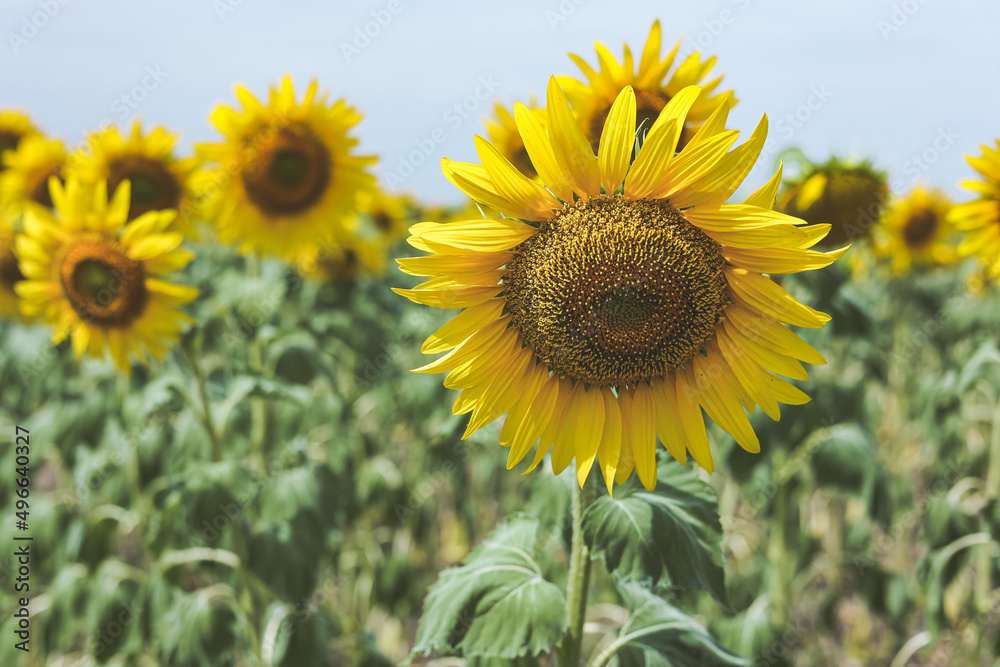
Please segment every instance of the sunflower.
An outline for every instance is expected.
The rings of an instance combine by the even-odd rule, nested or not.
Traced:
[[[404,195],[391,195],[379,189],[363,190],[358,197],[358,210],[377,236],[390,244],[404,237],[407,224],[411,217],[410,211],[416,208],[411,198]]]
[[[514,117],[506,107],[498,103],[494,107],[494,116],[486,121],[487,136],[491,144],[522,173],[536,180],[538,176],[525,149],[524,144],[518,131]],[[544,128],[546,116],[544,109],[539,109],[536,101],[531,99],[528,106]]]
[[[21,140],[27,136],[39,133],[27,114],[12,109],[0,110],[0,171],[4,170],[3,154],[9,151],[13,152],[17,149]]]
[[[0,318],[11,319],[21,319],[15,285],[25,278],[19,269],[18,263],[13,251],[15,234],[13,218],[0,212]]]
[[[386,252],[384,245],[377,240],[358,238],[350,238],[338,241],[314,245],[300,253],[296,261],[297,268],[305,277],[322,282],[331,282],[340,280],[353,281],[366,276],[379,276],[384,273]]]
[[[22,214],[27,209],[41,207],[51,209],[52,201],[48,184],[50,177],[55,176],[61,179],[65,168],[67,154],[64,143],[57,139],[49,139],[37,134],[24,137],[20,142],[16,151],[9,151],[3,155],[5,170],[0,173],[0,207],[6,208],[15,216]]]
[[[809,165],[800,177],[791,182],[783,192],[778,206],[779,210],[793,217],[799,217],[811,223],[829,223],[832,227],[830,233],[822,242],[822,247],[833,247],[865,237],[878,220],[888,196],[886,174],[875,170],[869,163],[849,163],[833,157],[825,163],[818,165]]]
[[[194,175],[198,167],[198,159],[191,157],[178,160],[174,153],[177,137],[160,126],[144,135],[140,121],[135,121],[127,138],[114,125],[88,137],[90,150],[87,154],[76,153],[66,169],[67,177],[77,177],[83,182],[92,184],[104,180],[109,190],[115,191],[124,180],[130,181],[132,199],[129,206],[128,221],[133,220],[148,212],[171,209],[179,212],[174,224],[177,230],[187,237],[193,236],[196,230]]]
[[[15,248],[25,280],[15,285],[25,316],[36,316],[54,326],[53,343],[58,344],[70,335],[76,356],[104,357],[108,350],[116,366],[126,375],[130,370],[130,353],[145,365],[145,352],[161,360],[178,339],[183,326],[193,320],[176,308],[196,298],[197,288],[173,284],[160,277],[184,267],[193,257],[192,253],[179,247],[184,239],[180,233],[167,231],[177,214],[173,211],[151,211],[127,223],[130,200],[129,181],[122,182],[109,203],[105,181],[88,188],[74,178],[64,188],[55,177],[50,182],[56,217],[44,210],[30,209],[24,219],[24,233],[16,238]]]
[[[732,104],[736,102],[733,91],[716,92],[722,81],[722,76],[702,84],[716,63],[716,56],[703,61],[699,52],[692,53],[671,73],[681,45],[680,40],[665,58],[661,59],[661,27],[658,19],[651,28],[636,73],[633,57],[628,45],[624,45],[624,56],[621,65],[602,43],[595,43],[600,71],[596,71],[577,54],[569,54],[587,79],[586,83],[567,76],[558,79],[578,116],[580,124],[594,151],[597,152],[605,123],[616,97],[625,85],[633,87],[636,100],[636,129],[648,130],[666,103],[689,85],[701,85],[701,95],[690,107],[678,145],[683,148],[697,129],[701,126],[715,109],[725,102]]]
[[[963,187],[979,195],[975,200],[954,206],[949,213],[947,218],[958,231],[967,233],[966,237],[958,247],[958,253],[963,256],[977,255],[991,278],[1000,277],[1000,139],[996,139],[994,149],[987,146],[981,146],[982,153],[979,157],[967,156],[967,160],[974,170],[979,173],[982,179],[962,182]]]
[[[827,233],[829,225],[811,225],[771,210],[781,172],[742,204],[725,204],[753,166],[766,137],[766,116],[747,142],[727,153],[739,133],[724,129],[730,104],[720,105],[679,155],[674,152],[688,113],[703,91],[694,85],[677,92],[656,119],[632,164],[637,97],[630,86],[620,92],[607,118],[596,158],[565,97],[554,77],[547,88],[548,132],[524,105],[514,107],[517,126],[544,186],[521,174],[488,141],[475,137],[481,165],[443,161],[445,176],[467,195],[508,217],[414,225],[408,242],[428,256],[397,260],[404,272],[431,278],[415,288],[394,291],[426,306],[465,309],[425,341],[424,353],[450,352],[417,372],[450,372],[443,384],[462,391],[452,411],[472,414],[465,436],[506,413],[499,441],[509,448],[508,467],[518,464],[538,441],[531,470],[551,451],[552,469],[558,474],[574,459],[581,484],[596,459],[609,487],[628,478],[634,468],[647,489],[656,484],[655,443],[657,434],[672,456],[685,462],[687,450],[706,471],[714,470],[701,408],[747,451],[759,451],[759,442],[746,416],[758,404],[771,418],[779,418],[778,403],[801,404],[809,398],[775,373],[799,380],[808,377],[800,362],[824,363],[823,357],[780,323],[821,328],[830,318],[799,303],[763,274],[796,272],[828,266],[847,250],[823,253],[809,249]]]
[[[950,265],[956,261],[955,250],[946,242],[952,228],[945,221],[952,204],[941,190],[916,187],[910,195],[895,202],[881,218],[873,237],[876,256],[890,259],[892,272],[897,275],[904,275],[910,271],[912,265],[927,267]]]
[[[211,115],[212,122],[225,138],[223,143],[197,145],[195,150],[208,162],[219,165],[207,193],[206,210],[212,212],[222,242],[238,244],[242,253],[257,252],[291,258],[318,239],[342,233],[355,208],[358,191],[373,186],[375,178],[365,169],[377,159],[351,153],[359,141],[348,133],[362,117],[342,100],[327,105],[326,94],[317,96],[317,82],[311,82],[301,103],[296,102],[291,79],[285,76],[279,87],[272,87],[266,107],[242,86],[235,89],[244,111],[220,105]]]

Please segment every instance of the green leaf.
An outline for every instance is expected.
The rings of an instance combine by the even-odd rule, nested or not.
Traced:
[[[958,382],[958,391],[963,394],[974,381],[983,375],[984,369],[988,364],[995,363],[1000,364],[1000,351],[992,340],[986,340],[979,348],[976,352],[966,363],[962,369]]]
[[[721,602],[728,605],[724,579],[721,545],[722,531],[715,492],[708,484],[702,481],[694,468],[687,468],[674,461],[662,462],[658,469],[658,483],[653,492],[647,492],[636,484],[617,491],[617,497],[601,496],[586,510],[583,519],[583,534],[592,556],[603,558],[608,571],[616,574],[623,579],[643,579],[658,582],[667,572],[674,584],[705,589]]]
[[[936,636],[940,631],[944,622],[944,594],[949,582],[945,572],[950,561],[962,551],[973,547],[988,548],[980,545],[989,545],[995,558],[1000,546],[992,540],[990,533],[973,533],[956,540],[931,556],[930,565],[929,581],[927,591],[927,601],[928,607],[927,622],[929,631]]]
[[[603,666],[612,655],[617,657],[619,667],[637,667],[664,664],[664,659],[672,667],[749,667],[750,661],[735,654],[722,647],[706,630],[693,619],[637,583],[618,581],[616,585],[630,613],[617,638],[602,654],[602,659],[595,660],[596,664]]]
[[[567,622],[565,599],[561,590],[543,577],[539,566],[533,557],[538,533],[538,522],[527,518],[519,518],[497,528],[484,543],[475,549],[462,566],[446,570],[430,590],[419,626],[414,654],[437,652],[458,653],[465,657],[516,658],[550,651],[562,638]]]

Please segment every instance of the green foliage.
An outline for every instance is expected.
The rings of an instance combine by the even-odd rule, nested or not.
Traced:
[[[488,540],[474,550],[461,566],[443,572],[428,594],[414,649],[415,653],[452,652],[469,657],[496,658],[515,658],[550,651],[560,642],[566,627],[566,600],[561,589],[544,578],[538,561],[538,522],[527,518],[518,518],[497,528]]]
[[[657,486],[649,493],[634,483],[617,491],[615,498],[605,495],[600,496],[585,512],[583,526],[585,538],[593,556],[603,559],[609,571],[623,578],[647,579],[655,583],[668,573],[675,586],[692,586],[709,591],[720,602],[727,603],[721,548],[722,529],[714,490],[702,480],[694,467],[685,467],[671,460],[659,464]]]
[[[668,665],[672,667],[749,667],[750,661],[740,657],[719,645],[706,630],[693,619],[641,585],[630,582],[619,582],[617,588],[625,602],[629,615],[618,636],[606,654],[615,649],[619,667],[635,667]]]

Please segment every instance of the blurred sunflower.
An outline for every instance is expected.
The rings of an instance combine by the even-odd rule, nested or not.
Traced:
[[[15,234],[13,218],[0,212],[0,318],[13,319],[20,319],[19,300],[14,288],[16,284],[24,279],[13,251]]]
[[[702,93],[689,110],[678,146],[684,148],[694,133],[716,108],[725,102],[735,104],[736,100],[732,91],[716,92],[722,81],[721,76],[703,84],[717,60],[714,56],[703,61],[699,52],[692,53],[671,73],[681,45],[680,40],[665,58],[661,59],[661,23],[656,19],[649,34],[636,73],[633,56],[628,46],[624,44],[624,56],[621,65],[602,43],[595,43],[600,70],[596,71],[577,54],[569,54],[587,79],[586,83],[567,76],[559,77],[559,81],[577,114],[581,125],[594,151],[598,150],[601,134],[612,105],[622,88],[632,85],[636,99],[636,130],[641,126],[647,131],[666,103],[687,86],[700,84]]]
[[[380,189],[373,189],[360,192],[358,198],[358,210],[370,224],[375,233],[381,238],[390,243],[397,241],[405,235],[406,228],[411,217],[410,210],[416,207],[407,196],[387,194]]]
[[[451,352],[417,371],[449,372],[444,385],[462,390],[452,411],[472,414],[465,436],[506,413],[500,443],[509,447],[508,467],[516,465],[538,441],[532,469],[551,451],[552,469],[558,474],[575,459],[581,484],[596,459],[609,487],[628,478],[634,468],[647,489],[656,481],[655,446],[657,434],[673,457],[685,462],[687,449],[708,472],[714,469],[701,407],[747,451],[759,452],[759,442],[745,413],[759,405],[772,419],[780,417],[778,403],[801,404],[809,397],[772,373],[803,380],[808,376],[799,361],[825,363],[823,357],[780,323],[821,328],[830,318],[801,304],[763,274],[796,272],[828,266],[847,250],[826,254],[809,249],[829,231],[829,225],[802,226],[803,221],[770,211],[781,173],[742,204],[725,204],[753,166],[766,138],[766,116],[747,142],[728,153],[739,132],[724,129],[730,104],[721,104],[692,138],[686,150],[674,155],[686,117],[702,90],[693,86],[677,92],[663,109],[632,164],[637,98],[630,86],[621,91],[608,115],[596,158],[554,77],[548,86],[547,132],[524,105],[514,107],[517,126],[544,186],[520,173],[488,141],[475,137],[481,165],[443,161],[445,176],[464,193],[510,217],[413,225],[409,243],[429,256],[397,260],[404,272],[431,278],[415,288],[394,290],[413,301],[434,307],[466,309],[424,342],[423,353]]]
[[[982,153],[979,157],[967,156],[967,160],[974,170],[981,176],[981,180],[964,181],[962,186],[978,195],[975,200],[954,206],[948,214],[948,221],[954,225],[956,230],[967,233],[958,248],[958,253],[963,256],[976,255],[991,278],[996,279],[1000,274],[1000,139],[996,139],[994,149],[987,146],[981,146]]]
[[[50,177],[62,178],[66,164],[67,154],[64,143],[58,139],[50,139],[38,134],[25,136],[20,142],[16,151],[9,151],[2,156],[6,169],[0,173],[0,207],[6,208],[15,216],[23,214],[26,209],[37,207],[52,208],[52,201],[48,184]]]
[[[179,213],[173,225],[188,238],[196,233],[194,175],[198,166],[198,159],[191,157],[178,160],[174,153],[177,137],[161,126],[144,135],[140,121],[135,121],[128,137],[124,136],[117,127],[111,127],[89,136],[90,152],[86,155],[80,155],[71,161],[66,170],[67,177],[76,177],[88,185],[105,180],[109,190],[114,191],[127,179],[131,185],[131,198],[127,220],[133,220],[150,211],[174,210]]]
[[[210,119],[226,140],[221,143],[197,145],[196,150],[206,161],[220,165],[208,190],[205,210],[212,212],[222,242],[239,244],[241,253],[256,252],[292,258],[317,239],[341,234],[354,211],[358,192],[374,185],[374,177],[365,170],[378,159],[351,153],[359,141],[348,134],[362,116],[341,100],[328,106],[325,94],[317,96],[318,82],[311,82],[301,103],[296,102],[291,78],[284,77],[279,87],[271,87],[266,107],[245,88],[237,86],[236,93],[243,107],[242,113],[224,105],[215,109]]]
[[[495,148],[522,173],[536,180],[538,175],[526,151],[513,116],[508,109],[498,102],[494,107],[494,116],[486,121],[486,127],[488,139]],[[536,100],[531,99],[528,106],[544,128],[546,116],[544,109],[539,109]]]
[[[297,257],[296,266],[303,276],[320,282],[355,281],[362,277],[371,276],[379,276],[384,273],[386,254],[386,250],[383,244],[376,240],[353,238],[335,242],[316,244],[305,250]]]
[[[819,165],[810,164],[797,179],[788,184],[781,196],[777,209],[793,217],[799,217],[811,223],[824,223],[832,225],[830,233],[821,243],[822,247],[839,246],[867,236],[878,219],[888,195],[888,187],[885,173],[874,170],[868,162],[856,164],[833,158]]]
[[[952,265],[956,260],[955,249],[948,244],[947,239],[951,232],[951,226],[945,223],[951,205],[946,195],[941,190],[917,187],[906,197],[894,202],[882,217],[873,234],[875,256],[889,259],[892,272],[897,275],[906,275],[913,265],[925,267]]]
[[[27,114],[11,109],[0,110],[0,172],[5,169],[3,158],[4,153],[15,151],[24,137],[39,133]]]
[[[167,230],[176,215],[174,211],[151,211],[127,223],[131,191],[127,180],[120,185],[109,203],[104,181],[91,188],[74,179],[64,187],[53,177],[50,182],[56,217],[43,209],[30,209],[24,219],[24,233],[16,237],[15,248],[25,280],[15,285],[25,316],[36,316],[54,326],[53,343],[57,344],[69,336],[76,356],[104,357],[107,351],[120,371],[130,373],[130,353],[145,365],[147,353],[161,360],[178,339],[183,326],[193,321],[177,307],[193,300],[199,292],[196,288],[169,283],[159,277],[184,267],[193,257],[193,253],[180,248],[184,236]]]

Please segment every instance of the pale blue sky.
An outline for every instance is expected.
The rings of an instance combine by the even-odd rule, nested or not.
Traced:
[[[439,157],[474,160],[473,136],[491,106],[485,101],[467,120],[447,112],[489,80],[493,98],[509,103],[543,93],[550,73],[577,73],[566,53],[571,50],[594,62],[593,43],[601,40],[618,55],[624,40],[639,52],[654,18],[661,18],[667,43],[683,36],[718,58],[717,70],[740,99],[729,124],[748,135],[763,112],[771,119],[770,156],[750,177],[754,187],[765,181],[778,149],[795,144],[819,160],[833,153],[870,158],[890,172],[900,190],[920,178],[958,194],[957,182],[972,175],[963,156],[999,136],[1000,4],[983,0],[843,0],[837,3],[782,0],[712,0],[708,2],[566,0],[477,3],[454,0],[364,0],[357,2],[234,0],[174,0],[154,3],[119,0],[3,0],[0,10],[0,105],[27,108],[44,128],[76,144],[86,130],[128,114],[181,131],[183,145],[216,137],[206,118],[215,103],[233,101],[232,83],[239,81],[260,92],[287,72],[303,83],[314,75],[334,97],[344,96],[366,115],[358,130],[364,151],[381,155],[380,175],[399,171],[400,161],[440,127],[445,138],[402,186],[430,201],[458,201],[459,195],[439,172]],[[345,56],[344,49],[376,12],[386,23],[362,50]],[[800,120],[785,119],[798,110]]]

